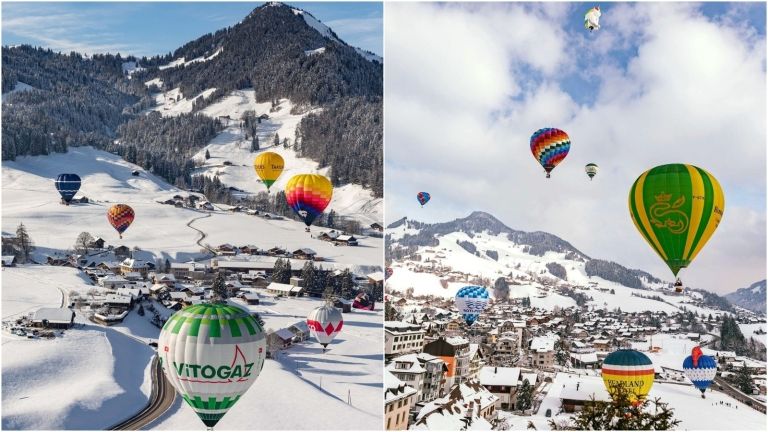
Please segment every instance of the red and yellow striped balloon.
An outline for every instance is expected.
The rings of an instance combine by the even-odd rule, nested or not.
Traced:
[[[300,174],[292,177],[286,185],[285,189],[286,199],[288,204],[302,219],[308,228],[316,217],[320,215],[331,201],[333,192],[333,187],[329,179],[321,175],[315,174]]]

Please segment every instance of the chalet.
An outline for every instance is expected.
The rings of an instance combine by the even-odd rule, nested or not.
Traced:
[[[341,310],[342,313],[350,313],[352,310],[352,306],[353,302],[349,300],[339,298],[334,301],[334,302],[333,306]]]
[[[309,260],[313,260],[317,253],[313,250],[309,248],[302,248],[292,252],[293,257],[295,258]]]
[[[163,204],[169,205],[173,205],[177,202],[175,200],[171,199],[167,199],[167,200],[160,202]]]
[[[121,258],[128,258],[131,254],[130,248],[126,246],[119,246],[115,248],[114,247],[113,252],[116,258],[120,259]]]
[[[2,256],[2,267],[11,267],[15,266],[16,262],[16,258],[13,254],[8,256]]]
[[[188,207],[192,207],[192,208],[196,207],[196,204],[199,199],[200,201],[200,197],[191,194],[185,198],[184,202]]]
[[[97,238],[89,244],[89,248],[99,249],[103,249],[105,245],[105,241],[103,238],[99,237],[100,238]]]
[[[520,377],[520,369],[515,367],[492,367],[486,366],[481,369],[479,376],[480,384],[486,388],[500,400],[501,409],[506,410],[514,409]]]
[[[216,249],[217,254],[222,255],[235,255],[236,253],[236,249],[233,245],[226,243],[225,244],[219,245]]]
[[[209,202],[208,201],[204,201],[198,204],[198,209],[203,210],[209,211],[213,211],[214,210],[214,206]]]
[[[68,257],[56,255],[48,255],[46,261],[48,265],[57,266],[67,266],[71,265],[70,261],[69,261]]]
[[[270,283],[266,275],[263,271],[258,271],[250,270],[249,272],[241,275],[242,282],[250,283],[251,286],[259,288],[264,288]]]
[[[121,276],[113,275],[103,276],[99,281],[99,284],[103,287],[109,289],[116,289],[124,286],[130,283],[129,281]]]
[[[161,284],[166,286],[170,288],[174,288],[176,281],[175,275],[168,273],[156,273],[153,278],[153,282],[156,284]]]
[[[38,327],[48,328],[67,329],[72,327],[74,322],[75,312],[68,308],[41,308],[35,312],[32,318],[32,325]]]
[[[384,228],[381,224],[377,223],[374,223],[370,225],[370,228],[374,230],[379,232],[383,232],[383,228]]]
[[[570,358],[571,362],[574,368],[587,369],[600,369],[601,363],[596,353],[595,352],[589,353],[578,353],[570,352]]]
[[[383,301],[384,283],[384,272],[375,272],[367,275],[367,283],[373,300],[379,302]]]
[[[132,297],[118,294],[107,294],[103,302],[104,305],[112,307],[121,308],[130,308],[133,303]]]
[[[257,246],[251,245],[246,245],[239,248],[241,254],[255,255],[259,252],[259,248]]]
[[[240,295],[240,296],[247,304],[252,305],[259,305],[260,297],[258,293],[252,292],[245,292]]]
[[[273,247],[267,251],[267,255],[272,256],[283,256],[287,254],[287,252],[285,249],[278,247]]]
[[[290,278],[289,283],[291,285],[295,287],[303,287],[304,283],[304,282],[303,278],[294,276]]]
[[[207,271],[207,266],[203,264],[194,262],[188,262],[186,263],[171,263],[171,267],[170,271],[177,280],[184,279],[203,279]]]
[[[283,349],[291,346],[293,342],[295,335],[290,331],[288,329],[282,328],[267,335],[267,347],[274,347],[278,349]]]
[[[349,246],[357,246],[358,242],[356,238],[352,235],[340,235],[335,239],[334,243]]]
[[[300,296],[303,292],[303,287],[294,286],[289,284],[285,284],[272,282],[265,288],[268,292],[277,296]]]
[[[184,207],[184,203],[182,202],[178,202],[178,201],[174,203],[174,206],[178,208],[182,208]]]
[[[339,237],[339,233],[334,230],[332,230],[328,232],[322,232],[316,237],[320,240],[327,241],[334,241]]]
[[[128,273],[137,273],[141,275],[141,278],[145,278],[147,274],[149,268],[148,263],[144,261],[131,258],[128,258],[120,263],[120,273],[127,277]]]
[[[288,326],[288,330],[294,334],[296,342],[302,342],[309,339],[310,335],[310,332],[307,325],[306,321],[299,321],[289,327]]]

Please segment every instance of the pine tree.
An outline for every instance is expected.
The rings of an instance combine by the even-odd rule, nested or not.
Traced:
[[[208,149],[206,149],[205,155],[205,159],[207,160],[211,157]]]
[[[564,423],[550,420],[548,425],[554,430],[671,430],[682,421],[674,419],[674,411],[665,403],[658,398],[652,400],[646,399],[638,403],[631,401],[627,391],[615,390],[610,401],[597,401],[593,399],[585,404],[583,410],[578,412],[571,420]]]
[[[386,302],[385,305],[385,320],[388,321],[395,321],[399,319],[397,310],[389,303],[391,302]]]
[[[315,286],[317,277],[316,274],[316,270],[312,261],[307,261],[303,267],[301,275],[305,289],[310,290]]]
[[[744,366],[739,369],[735,377],[736,384],[740,390],[746,394],[751,395],[753,390],[753,385],[751,376],[745,362]]]
[[[213,292],[212,301],[216,303],[224,303],[229,296],[229,292],[226,286],[225,276],[223,272],[217,272],[211,287]]]
[[[519,391],[518,390],[516,405],[516,409],[521,410],[526,410],[531,408],[532,402],[532,388],[528,380],[524,379]]]
[[[335,228],[335,222],[336,214],[334,210],[332,210],[328,213],[326,225],[331,228]]]
[[[254,135],[251,145],[251,151],[254,152],[259,151],[260,147],[260,145],[258,137]]]
[[[166,258],[165,263],[165,272],[171,273],[171,266],[170,262],[168,258]]]
[[[277,147],[278,146],[280,145],[280,141],[279,134],[277,133],[275,133],[273,141],[273,146]]]
[[[26,228],[22,221],[17,228],[16,233],[18,244],[20,256],[20,262],[25,263],[29,261],[31,253],[34,249],[34,244],[28,233]]]
[[[353,290],[354,288],[354,284],[352,276],[348,269],[345,269],[340,276],[340,283],[341,297],[348,300],[354,298],[355,294]]]

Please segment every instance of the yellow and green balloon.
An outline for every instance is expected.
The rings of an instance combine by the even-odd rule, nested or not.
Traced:
[[[284,159],[279,154],[272,152],[264,152],[257,156],[254,161],[254,168],[257,174],[265,185],[268,190],[281,174],[284,169]]]
[[[686,268],[694,259],[713,234],[720,222],[724,211],[724,195],[718,180],[708,172],[696,166],[684,164],[668,164],[655,167],[641,174],[631,187],[629,195],[629,209],[633,222],[640,233],[676,276],[681,268]]]

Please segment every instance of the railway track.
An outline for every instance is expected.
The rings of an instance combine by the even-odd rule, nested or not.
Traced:
[[[175,399],[176,393],[164,375],[157,356],[154,356],[152,366],[153,370],[152,381],[152,390],[149,402],[145,408],[135,415],[113,426],[108,430],[139,430],[160,417],[171,407]]]

